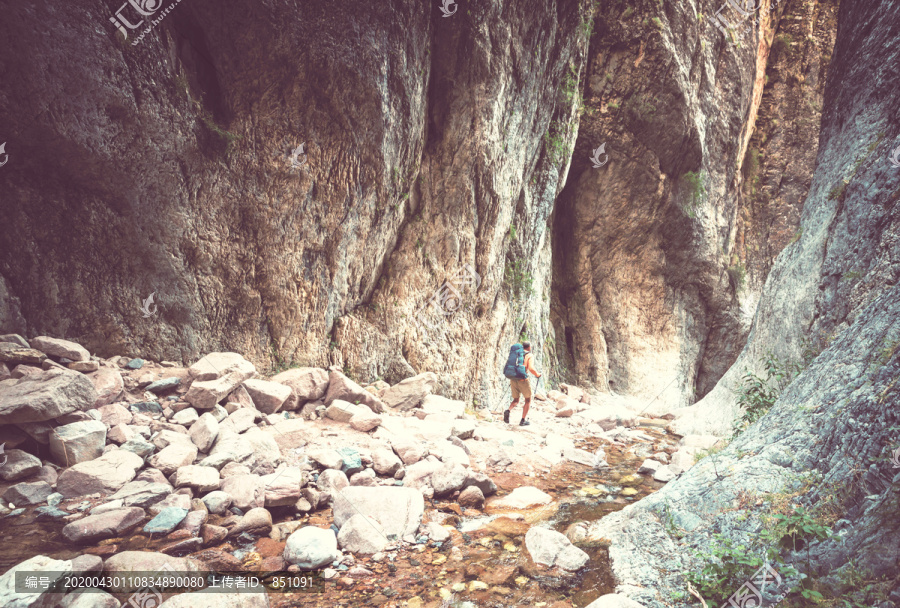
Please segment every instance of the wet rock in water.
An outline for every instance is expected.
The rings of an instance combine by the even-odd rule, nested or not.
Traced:
[[[399,457],[391,450],[384,448],[378,448],[372,451],[373,467],[378,474],[392,477],[403,465]]]
[[[187,443],[173,443],[167,446],[160,451],[149,458],[148,463],[149,465],[158,469],[165,475],[170,475],[182,467],[192,464],[198,453],[197,447],[189,442]]]
[[[526,548],[535,562],[549,567],[556,566],[568,571],[576,571],[585,565],[589,560],[588,554],[574,546],[568,538],[559,532],[539,527],[533,527],[526,533],[525,540]]]
[[[390,442],[393,449],[405,465],[411,465],[421,460],[424,456],[426,452],[425,446],[421,442],[406,436],[401,435],[396,437],[391,438]]]
[[[192,536],[197,536],[201,527],[208,521],[208,513],[204,510],[192,510],[187,515],[183,521],[177,527],[176,532],[182,531],[187,532]]]
[[[382,417],[376,414],[367,408],[361,408],[358,412],[351,417],[348,424],[354,429],[361,432],[368,432],[378,427],[382,422]]]
[[[481,509],[484,503],[485,498],[480,488],[476,486],[468,486],[460,494],[457,500],[458,504],[464,507]]]
[[[389,539],[393,536],[398,539],[410,534],[414,534],[420,525],[424,511],[424,500],[420,491],[410,488],[380,486],[374,487],[351,486],[343,489],[335,498],[333,508],[334,522],[339,528],[356,513],[370,516],[379,521]]]
[[[58,427],[49,437],[49,445],[51,454],[59,465],[69,466],[100,457],[106,444],[107,426],[97,419],[88,421],[78,422]]]
[[[337,548],[337,538],[331,529],[323,529],[311,526],[307,526],[297,530],[288,537],[283,556],[285,561],[302,569],[310,570],[321,568],[330,564],[341,555]]]
[[[29,505],[39,504],[45,501],[50,494],[54,493],[52,487],[48,483],[41,481],[36,482],[22,482],[11,486],[6,490],[2,496],[3,503],[10,503],[14,504],[18,507]]]
[[[90,361],[90,353],[83,347],[77,343],[61,339],[44,336],[40,336],[30,340],[31,347],[39,350],[48,355],[56,357],[63,357],[75,361]]]
[[[359,385],[348,378],[340,372],[332,370],[329,374],[329,382],[327,390],[323,400],[325,405],[329,406],[336,400],[341,400],[351,403],[359,403],[364,405],[377,414],[383,413],[385,409],[383,402],[377,397],[364,389]]]
[[[271,514],[266,508],[257,507],[247,511],[229,532],[228,536],[233,537],[245,533],[257,536],[268,535],[272,528],[273,522]]]
[[[294,410],[309,401],[321,399],[326,393],[329,379],[327,370],[319,368],[312,368],[307,367],[287,370],[272,377],[270,381],[284,384],[291,389],[292,395],[281,408],[287,410]]]
[[[622,594],[605,594],[587,605],[585,608],[643,608],[643,605]]]
[[[106,493],[114,493],[134,478],[136,473],[144,464],[143,459],[131,452],[119,449],[115,449],[94,460],[77,464],[63,471],[59,476],[56,490],[68,498],[101,492]]]
[[[655,473],[663,464],[653,459],[645,459],[639,468],[637,472],[640,474],[648,474]]]
[[[430,522],[423,526],[423,532],[433,541],[438,542],[442,542],[450,538],[450,532],[445,528],[436,522]]]
[[[227,537],[228,529],[223,527],[209,524],[205,524],[201,526],[200,533],[204,545],[211,545],[216,544],[224,540]]]
[[[513,490],[510,494],[493,501],[490,506],[494,508],[525,509],[534,506],[549,504],[552,500],[552,497],[539,489],[531,486],[523,486]]]
[[[63,536],[71,542],[81,544],[92,543],[96,541],[121,535],[138,525],[145,517],[145,511],[138,507],[129,507],[127,508],[115,509],[79,519],[63,527],[62,532]]]
[[[192,407],[188,407],[175,413],[170,419],[173,423],[188,427],[199,419],[200,416],[197,410]]]
[[[382,392],[381,399],[386,406],[401,412],[410,410],[419,406],[427,395],[431,394],[437,384],[438,377],[432,372],[426,372],[403,380]]]
[[[311,459],[327,469],[340,469],[343,464],[343,458],[337,451],[331,448],[315,448],[308,451],[307,456]]]
[[[146,386],[143,390],[159,395],[175,389],[181,384],[181,378],[177,377],[169,377],[155,381]]]
[[[254,403],[257,410],[265,414],[273,414],[280,410],[283,405],[292,395],[292,389],[286,385],[276,382],[257,379],[251,379],[244,382],[243,386],[247,391]]]
[[[52,369],[45,371],[40,371],[16,380],[7,380],[0,384],[0,424],[40,422],[57,418],[71,412],[89,410],[97,399],[97,393],[91,381],[85,376],[77,372],[66,370]]]
[[[0,466],[0,478],[4,481],[13,481],[29,477],[39,472],[42,468],[42,464],[40,459],[22,450],[16,449],[12,449],[5,452],[6,458],[6,462]]]
[[[376,519],[358,514],[353,516],[342,525],[337,536],[338,543],[343,550],[356,554],[373,554],[382,550],[389,544],[383,528]]]
[[[265,505],[265,487],[261,477],[253,474],[237,475],[224,479],[221,484],[221,490],[227,493],[232,499],[232,504],[243,510],[251,508],[262,507]]]
[[[218,490],[211,492],[202,498],[202,500],[211,514],[220,515],[224,514],[226,512],[233,502],[233,497],[225,491]]]
[[[175,473],[174,488],[189,487],[198,492],[210,492],[218,489],[220,484],[220,477],[219,472],[216,468],[196,465],[188,465],[179,468]]]
[[[421,406],[422,410],[427,414],[447,414],[454,418],[460,418],[464,415],[466,406],[465,402],[457,400],[452,400],[442,396],[432,394],[426,396],[423,400]]]
[[[47,606],[52,606],[59,595],[54,594],[42,593],[40,589],[23,592],[16,592],[15,587],[16,572],[31,572],[36,573],[40,576],[47,576],[51,585],[64,576],[72,573],[72,562],[68,560],[57,560],[41,555],[37,555],[14,566],[0,576],[0,606],[7,608],[21,608]]]
[[[306,481],[305,473],[297,467],[286,467],[271,474],[262,476],[261,480],[265,489],[265,496],[264,501],[266,507],[294,505],[301,496],[301,489]]]
[[[189,511],[185,509],[177,507],[166,507],[159,512],[153,519],[144,526],[143,531],[149,533],[169,533],[184,520]]]
[[[190,511],[191,502],[191,498],[184,494],[169,494],[166,497],[150,506],[149,509],[150,514],[154,516],[158,515],[167,508],[176,508],[186,511]]]

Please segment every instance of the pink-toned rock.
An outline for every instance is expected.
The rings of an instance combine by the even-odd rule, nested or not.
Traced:
[[[459,496],[457,501],[460,506],[471,508],[476,508],[480,509],[483,505],[485,499],[481,490],[476,486],[469,486],[462,491]]]
[[[222,481],[221,490],[229,495],[233,498],[233,505],[243,510],[250,508],[263,507],[265,504],[265,494],[266,490],[263,482],[260,476],[252,474],[247,475],[238,475],[226,478]]]
[[[100,414],[102,422],[112,427],[122,424],[131,424],[133,419],[133,414],[126,408],[124,403],[110,403],[97,408],[97,410]]]
[[[385,409],[383,402],[377,397],[364,389],[359,385],[338,371],[331,371],[329,374],[329,385],[324,399],[325,405],[330,405],[334,400],[339,399],[353,403],[358,403],[363,404],[376,413],[383,413]]]
[[[407,411],[419,406],[427,395],[431,394],[437,383],[437,376],[432,372],[427,372],[405,379],[384,391],[380,398],[386,406],[402,411]]]
[[[301,489],[306,481],[303,471],[296,467],[287,467],[272,474],[261,476],[265,491],[265,507],[282,506],[294,505],[301,496]]]
[[[63,536],[72,543],[88,543],[107,538],[118,536],[134,527],[144,519],[145,513],[141,507],[129,507],[107,511],[94,515],[90,515],[68,524],[62,530]]]
[[[77,343],[61,339],[44,336],[33,338],[30,342],[31,347],[52,356],[59,357],[64,357],[74,361],[90,361],[90,353],[83,347]]]
[[[574,410],[570,407],[565,407],[565,408],[558,410],[554,416],[564,418],[566,417],[570,417],[574,414]]]
[[[87,410],[92,408],[97,398],[97,393],[92,384],[85,375],[69,370],[52,369],[28,375],[16,380],[9,379],[0,384],[0,424],[12,423],[17,424],[51,420],[77,410]]]
[[[292,394],[292,389],[286,385],[275,382],[257,379],[251,379],[244,382],[243,386],[247,391],[259,411],[265,414],[272,414],[277,412]]]
[[[118,370],[102,367],[95,372],[87,374],[87,376],[93,384],[98,395],[94,403],[94,407],[100,407],[118,401],[124,392],[124,382],[121,374]]]
[[[325,369],[306,367],[286,370],[272,377],[271,381],[280,383],[290,387],[292,393],[281,409],[288,411],[296,410],[307,402],[320,399],[325,395],[329,382],[329,374]]]
[[[159,452],[150,457],[148,464],[158,469],[165,475],[169,475],[177,470],[181,467],[192,464],[198,453],[198,449],[191,441],[174,443],[170,444]]]
[[[255,367],[240,354],[231,352],[215,352],[207,354],[188,368],[188,374],[196,381],[207,381],[217,379],[235,372],[239,375],[245,376],[244,380],[254,377],[256,373]]]
[[[211,409],[220,401],[251,376],[247,373],[235,370],[221,377],[205,381],[194,381],[183,399],[198,409]]]
[[[382,418],[367,408],[361,408],[361,410],[352,416],[349,421],[350,426],[357,431],[367,432],[379,426],[382,422]]]

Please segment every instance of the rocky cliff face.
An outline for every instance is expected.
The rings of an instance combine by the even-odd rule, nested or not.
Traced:
[[[613,541],[610,552],[620,591],[648,606],[671,605],[670,598],[686,592],[685,575],[698,574],[705,563],[690,552],[693,548],[710,555],[715,533],[746,547],[746,555],[761,555],[770,548],[809,578],[785,575],[784,589],[815,591],[827,598],[843,598],[876,606],[888,598],[897,602],[895,562],[900,554],[894,519],[898,496],[891,455],[896,446],[898,379],[900,372],[900,303],[898,255],[900,172],[888,159],[898,144],[895,92],[900,78],[896,60],[900,50],[896,33],[900,12],[891,2],[842,3],[834,55],[826,89],[816,167],[803,210],[799,235],[776,260],[766,282],[747,346],[734,366],[704,400],[678,414],[677,430],[723,431],[734,415],[732,391],[744,369],[760,371],[760,360],[768,351],[782,360],[806,365],[765,416],[720,452],[705,458],[684,476],[649,499],[602,520],[590,532]],[[833,536],[825,540],[802,531],[780,548],[772,534],[781,529],[771,515],[798,518],[801,506],[816,525],[831,528]],[[821,352],[809,341],[820,334],[828,337]],[[853,578],[865,572],[865,585]],[[726,593],[737,592],[741,579]]]

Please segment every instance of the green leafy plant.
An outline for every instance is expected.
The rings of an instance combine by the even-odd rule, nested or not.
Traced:
[[[594,0],[588,7],[585,15],[579,24],[578,29],[579,32],[585,41],[589,41],[593,33],[594,23],[594,16],[599,6],[599,0]]]
[[[776,357],[770,353],[764,360],[765,377],[761,377],[748,370],[742,377],[740,385],[737,390],[738,404],[744,412],[741,418],[733,424],[733,436],[737,435],[765,415],[774,404],[781,392],[799,371],[798,367],[784,364]]]
[[[509,233],[511,240],[516,240],[517,236],[516,229],[514,224],[511,224],[509,229]]]
[[[507,284],[510,288],[516,299],[532,296],[534,292],[533,285],[533,276],[525,270],[522,262],[517,260],[516,262],[508,261],[504,272],[504,277]]]
[[[651,21],[657,28],[661,30],[664,27],[662,21],[657,17],[652,17]]]
[[[765,563],[765,558],[754,552],[751,547],[735,543],[721,534],[716,534],[709,553],[694,551],[695,556],[701,560],[703,566],[699,572],[687,572],[686,577],[706,601],[717,605],[725,600],[747,580],[751,577],[756,570]],[[782,563],[777,549],[770,547],[765,552],[770,562],[775,561]]]
[[[567,139],[567,127],[560,121],[552,121],[544,137],[545,144],[551,163],[556,164],[563,162],[568,154],[569,150]]]
[[[687,172],[682,176],[681,181],[688,195],[688,200],[681,207],[685,214],[692,218],[695,217],[695,211],[702,202],[706,194],[706,190],[704,185],[703,172]]]

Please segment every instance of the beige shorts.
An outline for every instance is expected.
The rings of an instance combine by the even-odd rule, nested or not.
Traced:
[[[519,399],[520,395],[528,399],[532,398],[532,393],[529,381],[526,377],[525,379],[510,379],[510,383],[512,396],[512,400],[514,401]]]

